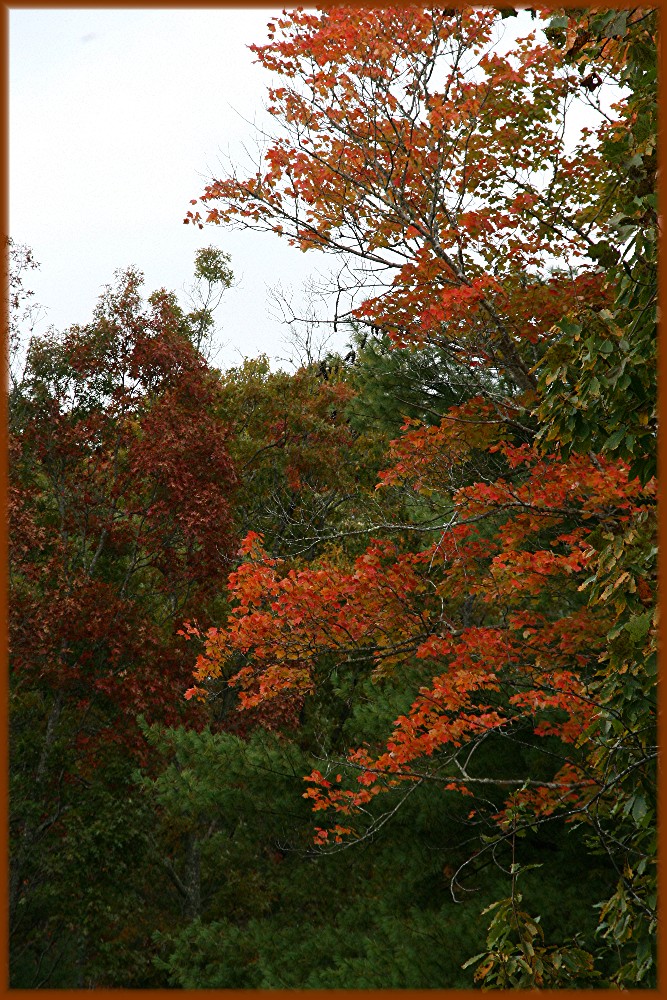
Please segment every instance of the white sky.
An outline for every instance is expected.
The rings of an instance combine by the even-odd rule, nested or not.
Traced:
[[[214,360],[222,367],[263,352],[274,358],[286,355],[285,328],[267,316],[266,288],[280,282],[299,291],[304,280],[329,261],[299,251],[273,235],[182,225],[191,198],[199,197],[208,178],[220,173],[224,154],[243,161],[242,144],[251,140],[252,129],[236,112],[251,120],[261,120],[269,74],[255,63],[246,45],[265,42],[265,25],[278,9],[14,9],[10,13],[10,234],[17,243],[30,245],[42,268],[31,273],[28,285],[48,312],[43,327],[51,324],[60,329],[89,320],[101,287],[112,282],[114,271],[133,264],[146,274],[145,293],[162,286],[180,293],[192,281],[194,252],[212,244],[230,253],[238,286],[226,293],[216,315],[222,348]]]

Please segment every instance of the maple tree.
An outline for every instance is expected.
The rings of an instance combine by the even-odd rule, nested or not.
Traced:
[[[469,822],[496,831],[482,851],[512,851],[512,897],[495,911],[487,952],[475,975],[489,985],[578,985],[601,975],[616,984],[651,981],[655,904],[653,848],[655,599],[655,392],[651,366],[655,339],[655,13],[644,9],[623,13],[555,12],[543,44],[531,33],[503,56],[491,45],[501,16],[494,10],[409,8],[357,12],[344,8],[285,13],[269,25],[269,43],[252,48],[261,63],[282,78],[270,91],[271,111],[281,127],[250,175],[211,181],[188,220],[200,225],[228,223],[280,233],[302,248],[330,251],[357,273],[362,302],[352,310],[357,321],[381,328],[398,347],[432,345],[479,377],[475,391],[431,425],[409,417],[377,488],[412,490],[441,511],[436,538],[416,551],[399,540],[375,540],[357,559],[321,559],[305,567],[284,564],[266,551],[257,532],[245,536],[246,561],[230,577],[230,596],[237,602],[224,627],[209,630],[187,698],[201,698],[218,676],[240,691],[241,704],[252,710],[288,693],[315,698],[330,669],[356,671],[366,662],[378,684],[409,669],[414,699],[386,736],[334,756],[307,777],[313,808],[333,817],[315,836],[321,844],[371,836],[424,781],[470,799]],[[560,817],[586,825],[592,849],[605,852],[619,879],[601,909],[601,945],[559,942],[555,950],[539,943],[515,887],[517,838]],[[528,744],[537,755],[527,773],[502,774],[487,751],[505,742]],[[572,143],[566,124],[575,96],[586,99],[595,116]],[[608,81],[628,88],[609,109],[596,94]],[[489,455],[495,473],[480,480],[474,452]]]
[[[526,358],[516,342],[537,343],[577,294],[594,295],[601,281],[592,267],[571,275],[568,264],[593,247],[615,205],[606,203],[603,214],[590,210],[613,169],[585,139],[568,153],[562,133],[566,110],[581,83],[553,46],[536,44],[533,33],[502,58],[491,45],[499,18],[494,10],[423,11],[416,8],[369,11],[361,22],[352,9],[332,8],[324,16],[302,11],[270,24],[272,42],[253,49],[263,66],[281,75],[285,85],[270,90],[271,109],[286,134],[275,139],[250,179],[234,177],[210,183],[201,198],[207,213],[189,212],[188,219],[196,224],[230,222],[284,233],[303,249],[314,247],[345,255],[349,268],[358,257],[363,263],[362,286],[378,289],[355,312],[387,330],[397,343],[444,338],[443,321],[450,320],[448,350],[504,368],[520,388],[534,388],[530,349]]]

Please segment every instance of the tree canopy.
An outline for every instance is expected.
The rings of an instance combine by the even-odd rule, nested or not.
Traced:
[[[197,253],[200,306],[189,313],[164,289],[142,301],[140,273],[129,269],[102,295],[90,325],[31,339],[24,372],[11,391],[12,781],[12,985],[21,987],[320,988],[652,988],[656,980],[657,391],[656,10],[533,10],[523,36],[503,44],[502,31],[518,12],[488,8],[326,8],[273,16],[267,43],[251,50],[273,79],[268,99],[276,130],[262,139],[256,164],[210,180],[185,219],[200,228],[236,225],[328,253],[334,268],[334,322],[349,333],[349,348],[284,373],[260,357],[219,372],[204,357],[214,301],[232,282],[229,257],[211,246]],[[28,321],[16,276],[16,328]],[[14,255],[19,277],[33,261]]]

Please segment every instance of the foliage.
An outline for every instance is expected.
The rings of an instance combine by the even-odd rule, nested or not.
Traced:
[[[454,903],[442,872],[466,851],[459,845],[460,819],[441,795],[435,797],[426,790],[412,798],[393,824],[374,839],[372,850],[323,855],[310,846],[312,828],[307,802],[300,797],[303,772],[311,756],[292,741],[257,730],[242,740],[227,732],[174,730],[153,726],[144,729],[156,763],[157,777],[141,780],[145,794],[158,804],[155,841],[174,876],[165,887],[164,910],[180,898],[183,915],[156,936],[157,964],[175,988],[427,988],[439,980],[460,987],[470,986],[470,975],[459,968],[465,949],[483,946],[483,929],[478,922],[479,896],[489,903],[499,882],[497,876],[478,876],[472,898]],[[573,934],[588,919],[575,894],[567,895],[557,880],[530,887],[532,900],[542,907],[547,921],[561,923]],[[185,913],[185,845],[194,831],[200,843],[199,910],[194,919]],[[576,872],[572,858],[562,870]]]
[[[277,232],[306,250],[314,246],[338,255],[350,273],[359,259],[357,322],[373,325],[398,348],[445,356],[437,371],[450,388],[456,368],[471,372],[463,398],[431,412],[407,414],[377,489],[409,488],[440,514],[438,537],[407,548],[399,533],[346,560],[323,557],[304,567],[286,565],[268,553],[254,530],[245,539],[246,562],[229,578],[233,609],[224,627],[208,632],[188,696],[201,698],[216,677],[239,689],[241,706],[253,710],[287,696],[316,700],[332,669],[372,677],[378,686],[403,673],[413,700],[381,740],[375,735],[343,754],[332,745],[305,793],[322,819],[315,840],[322,845],[372,837],[425,782],[470,799],[470,814],[494,851],[562,817],[587,829],[589,850],[602,852],[620,878],[615,891],[609,877],[597,939],[589,933],[585,946],[541,943],[537,924],[520,911],[518,893],[494,906],[486,963],[477,975],[488,985],[575,985],[599,975],[615,985],[651,982],[655,895],[653,881],[654,698],[655,472],[655,15],[650,12],[555,12],[542,45],[532,33],[504,56],[491,49],[495,10],[373,10],[362,20],[345,7],[292,12],[272,21],[268,45],[253,48],[261,64],[283,78],[270,90],[271,111],[281,126],[250,175],[211,181],[189,220],[199,225],[229,223]],[[573,96],[582,94],[598,117],[573,146],[564,137]],[[607,81],[627,89],[608,111],[594,94]],[[498,753],[504,743],[530,745],[530,762]]]
[[[336,295],[350,294],[350,350],[285,373],[259,358],[218,373],[205,360],[216,300],[233,281],[228,255],[211,246],[196,254],[197,302],[188,313],[164,290],[142,303],[138,272],[120,273],[87,326],[33,340],[11,394],[12,985],[22,987],[165,987],[181,989],[649,988],[655,985],[656,645],[656,11],[558,10],[532,15],[530,30],[504,53],[498,37],[512,10],[399,7],[364,11],[329,7],[274,16],[256,58],[274,77],[269,93],[276,132],[264,137],[256,165],[210,182],[185,221],[271,231],[303,249],[326,250],[339,267]],[[12,247],[14,313],[25,312],[29,251]],[[587,107],[588,125],[572,131],[574,106]]]
[[[219,413],[230,425],[230,447],[242,479],[237,509],[239,521],[238,530],[242,536],[251,528],[264,530],[273,551],[288,553],[320,547],[337,524],[343,522],[365,482],[372,492],[372,474],[365,468],[363,444],[355,443],[345,418],[345,407],[352,394],[351,386],[335,371],[323,373],[315,366],[301,368],[291,375],[281,371],[271,372],[267,358],[259,357],[221,375]]]
[[[619,212],[610,222],[605,242],[609,287],[614,290],[613,303],[596,318],[578,308],[561,322],[562,336],[546,357],[542,380],[545,387],[540,416],[545,422],[545,439],[558,439],[563,453],[594,447],[631,462],[630,475],[647,484],[656,471],[657,389],[656,345],[657,321],[657,196],[655,191],[657,139],[656,62],[657,10],[638,9],[627,12],[592,12],[579,21],[565,14],[558,15],[556,28],[566,29],[557,40],[581,74],[613,67],[629,94],[617,122],[602,144],[603,155],[623,171],[618,190],[606,196],[618,198]],[[613,859],[619,877],[615,893],[601,905],[601,936],[624,957],[613,982],[628,985],[643,982],[653,974],[656,921],[656,789],[657,574],[656,511],[652,504],[609,526],[594,541],[596,556],[589,581],[590,601],[610,608],[613,617],[594,690],[601,709],[590,730],[595,768],[605,776],[608,792],[600,799],[596,819],[596,833]]]
[[[10,512],[11,654],[12,864],[10,898],[13,928],[13,982],[39,986],[85,965],[94,982],[100,935],[102,948],[125,929],[121,914],[129,914],[117,879],[136,847],[137,871],[142,873],[143,840],[133,832],[134,810],[120,810],[130,769],[144,750],[135,718],[139,711],[164,722],[178,722],[184,712],[172,694],[187,678],[187,657],[175,634],[185,612],[205,615],[206,603],[224,579],[234,546],[230,504],[237,477],[227,452],[225,428],[214,417],[217,382],[190,342],[188,322],[171,295],[161,290],[144,306],[139,295],[141,276],[130,269],[102,296],[91,324],[30,340],[24,374],[12,397]],[[98,869],[98,879],[82,877]],[[76,928],[73,945],[66,938]]]
[[[541,376],[543,435],[546,441],[557,440],[565,455],[572,449],[608,451],[631,463],[632,471],[646,483],[656,472],[657,385],[656,346],[657,302],[657,196],[656,192],[657,108],[655,93],[657,72],[656,51],[657,11],[639,9],[629,12],[594,12],[583,18],[561,13],[552,19],[552,31],[564,49],[566,58],[586,80],[593,74],[613,72],[630,95],[617,109],[617,118],[600,143],[600,151],[619,176],[605,184],[604,197],[617,205],[617,214],[610,219],[601,242],[589,250],[589,256],[599,261],[614,297],[606,309],[596,310],[584,299],[559,321],[556,341],[547,354]]]

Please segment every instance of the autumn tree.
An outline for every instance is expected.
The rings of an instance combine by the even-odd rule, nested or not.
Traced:
[[[270,90],[271,110],[282,129],[249,179],[233,177],[210,183],[202,197],[206,210],[188,213],[192,222],[231,223],[283,233],[304,249],[313,247],[344,256],[349,269],[360,261],[359,281],[366,295],[356,314],[389,331],[395,342],[421,343],[431,335],[453,352],[505,370],[519,389],[534,388],[534,347],[560,313],[564,300],[599,284],[594,267],[573,274],[570,265],[596,243],[605,219],[590,210],[612,169],[585,139],[569,153],[562,132],[566,112],[580,88],[580,80],[550,45],[536,45],[534,32],[501,57],[492,46],[500,18],[493,10],[423,11],[414,8],[368,11],[362,20],[346,8],[333,8],[324,17],[306,11],[271,23],[269,45],[252,47],[262,64],[282,77],[285,85]],[[604,206],[609,218],[614,203]]]
[[[135,717],[141,712],[153,721],[178,723],[182,715],[172,693],[187,678],[187,654],[175,633],[186,613],[206,621],[206,604],[223,584],[235,550],[231,511],[237,476],[228,453],[226,427],[216,418],[217,380],[192,342],[202,318],[184,314],[173,295],[161,289],[144,304],[140,293],[142,275],[128,269],[103,293],[90,324],[30,340],[24,374],[11,396],[10,493],[12,866],[10,882],[13,982],[23,985],[95,984],[126,916],[134,877],[127,845],[142,855],[141,807],[126,794],[129,775],[144,750]],[[104,927],[106,906],[116,914]],[[126,870],[125,901],[118,895]]]
[[[282,78],[269,94],[278,127],[250,174],[211,180],[189,221],[272,230],[299,246],[334,253],[359,280],[354,318],[383,331],[397,347],[428,345],[470,373],[475,390],[432,423],[409,415],[377,489],[410,489],[440,510],[438,537],[415,551],[400,535],[376,540],[359,556],[297,567],[274,558],[252,532],[243,544],[247,559],[229,580],[236,606],[224,628],[209,632],[188,697],[200,699],[216,677],[236,687],[249,711],[291,692],[314,699],[331,673],[358,676],[360,662],[378,687],[401,675],[412,697],[408,709],[345,752],[332,740],[305,793],[323,819],[315,839],[323,845],[370,839],[424,783],[470,803],[468,821],[480,834],[478,853],[504,859],[511,876],[508,898],[496,902],[486,951],[476,956],[476,980],[495,987],[652,983],[655,912],[653,827],[655,747],[654,668],[655,524],[653,347],[655,335],[655,13],[648,11],[556,14],[542,39],[533,31],[502,54],[495,43],[504,17],[492,9],[424,10],[410,7],[359,12],[344,8],[285,13],[269,25],[269,44],[252,47],[261,63]],[[536,921],[521,904],[527,837],[570,828],[586,829],[588,850],[605,858],[607,880],[598,934],[543,941]],[[573,139],[569,125],[573,106],[587,104],[591,120]],[[625,88],[611,105],[599,96],[608,83]],[[472,860],[453,875],[453,890],[460,883]]]

